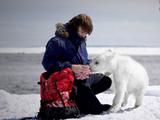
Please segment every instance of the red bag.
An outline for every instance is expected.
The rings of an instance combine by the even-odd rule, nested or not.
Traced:
[[[67,118],[79,116],[79,111],[74,101],[70,99],[70,97],[72,90],[74,82],[74,75],[73,71],[69,68],[66,68],[58,72],[56,72],[50,75],[48,79],[47,77],[47,73],[46,72],[41,74],[40,79],[40,87],[41,105],[40,112],[41,116],[45,116],[45,120],[47,116],[46,117],[45,113],[48,109],[51,111],[54,111],[54,114],[52,113],[51,112],[52,116],[51,118],[61,118],[63,115],[63,118]],[[57,109],[57,113],[56,111]],[[64,112],[66,113],[63,113]],[[48,116],[48,113],[47,114]]]

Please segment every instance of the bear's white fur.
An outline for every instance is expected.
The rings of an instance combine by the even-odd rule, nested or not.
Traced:
[[[115,112],[119,111],[121,107],[126,105],[127,104],[127,100],[129,96],[129,95],[133,94],[135,97],[135,107],[137,107],[141,105],[145,92],[147,85],[148,87],[149,82],[149,78],[147,73],[144,67],[140,64],[131,58],[132,57],[117,54],[113,52],[110,49],[103,54],[93,59],[90,65],[93,72],[108,73],[106,74],[110,73],[113,75],[113,79],[115,90],[115,97],[114,97],[112,106],[110,110],[110,112]]]

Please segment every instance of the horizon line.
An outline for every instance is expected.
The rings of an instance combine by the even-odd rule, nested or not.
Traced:
[[[100,54],[105,52],[105,51],[110,49],[111,50],[117,53],[123,54],[126,55],[160,55],[160,47],[91,47],[87,46],[88,54]],[[29,54],[41,54],[45,52],[45,47],[33,47],[19,48],[9,47],[7,48],[0,48],[0,54],[14,54],[18,53]]]

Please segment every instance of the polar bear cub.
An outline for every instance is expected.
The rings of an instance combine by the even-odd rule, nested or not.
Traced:
[[[113,75],[113,79],[115,90],[115,94],[110,112],[115,112],[119,111],[121,107],[126,105],[128,97],[132,94],[135,98],[135,107],[137,107],[141,105],[145,92],[147,85],[148,87],[149,82],[149,78],[147,73],[144,67],[140,64],[131,58],[132,57],[120,55],[115,53],[110,50],[109,50],[93,59],[91,63],[90,62],[91,70],[94,72],[106,73],[110,73]]]

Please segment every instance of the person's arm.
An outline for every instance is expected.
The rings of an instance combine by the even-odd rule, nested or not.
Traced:
[[[63,57],[63,49],[58,40],[50,40],[47,44],[46,46],[46,50],[44,54],[43,61],[42,59],[42,64],[46,71],[50,72],[51,74],[54,71],[59,71],[65,68],[70,67],[71,69],[71,63],[67,61],[63,62],[59,60],[61,60],[61,57]]]

